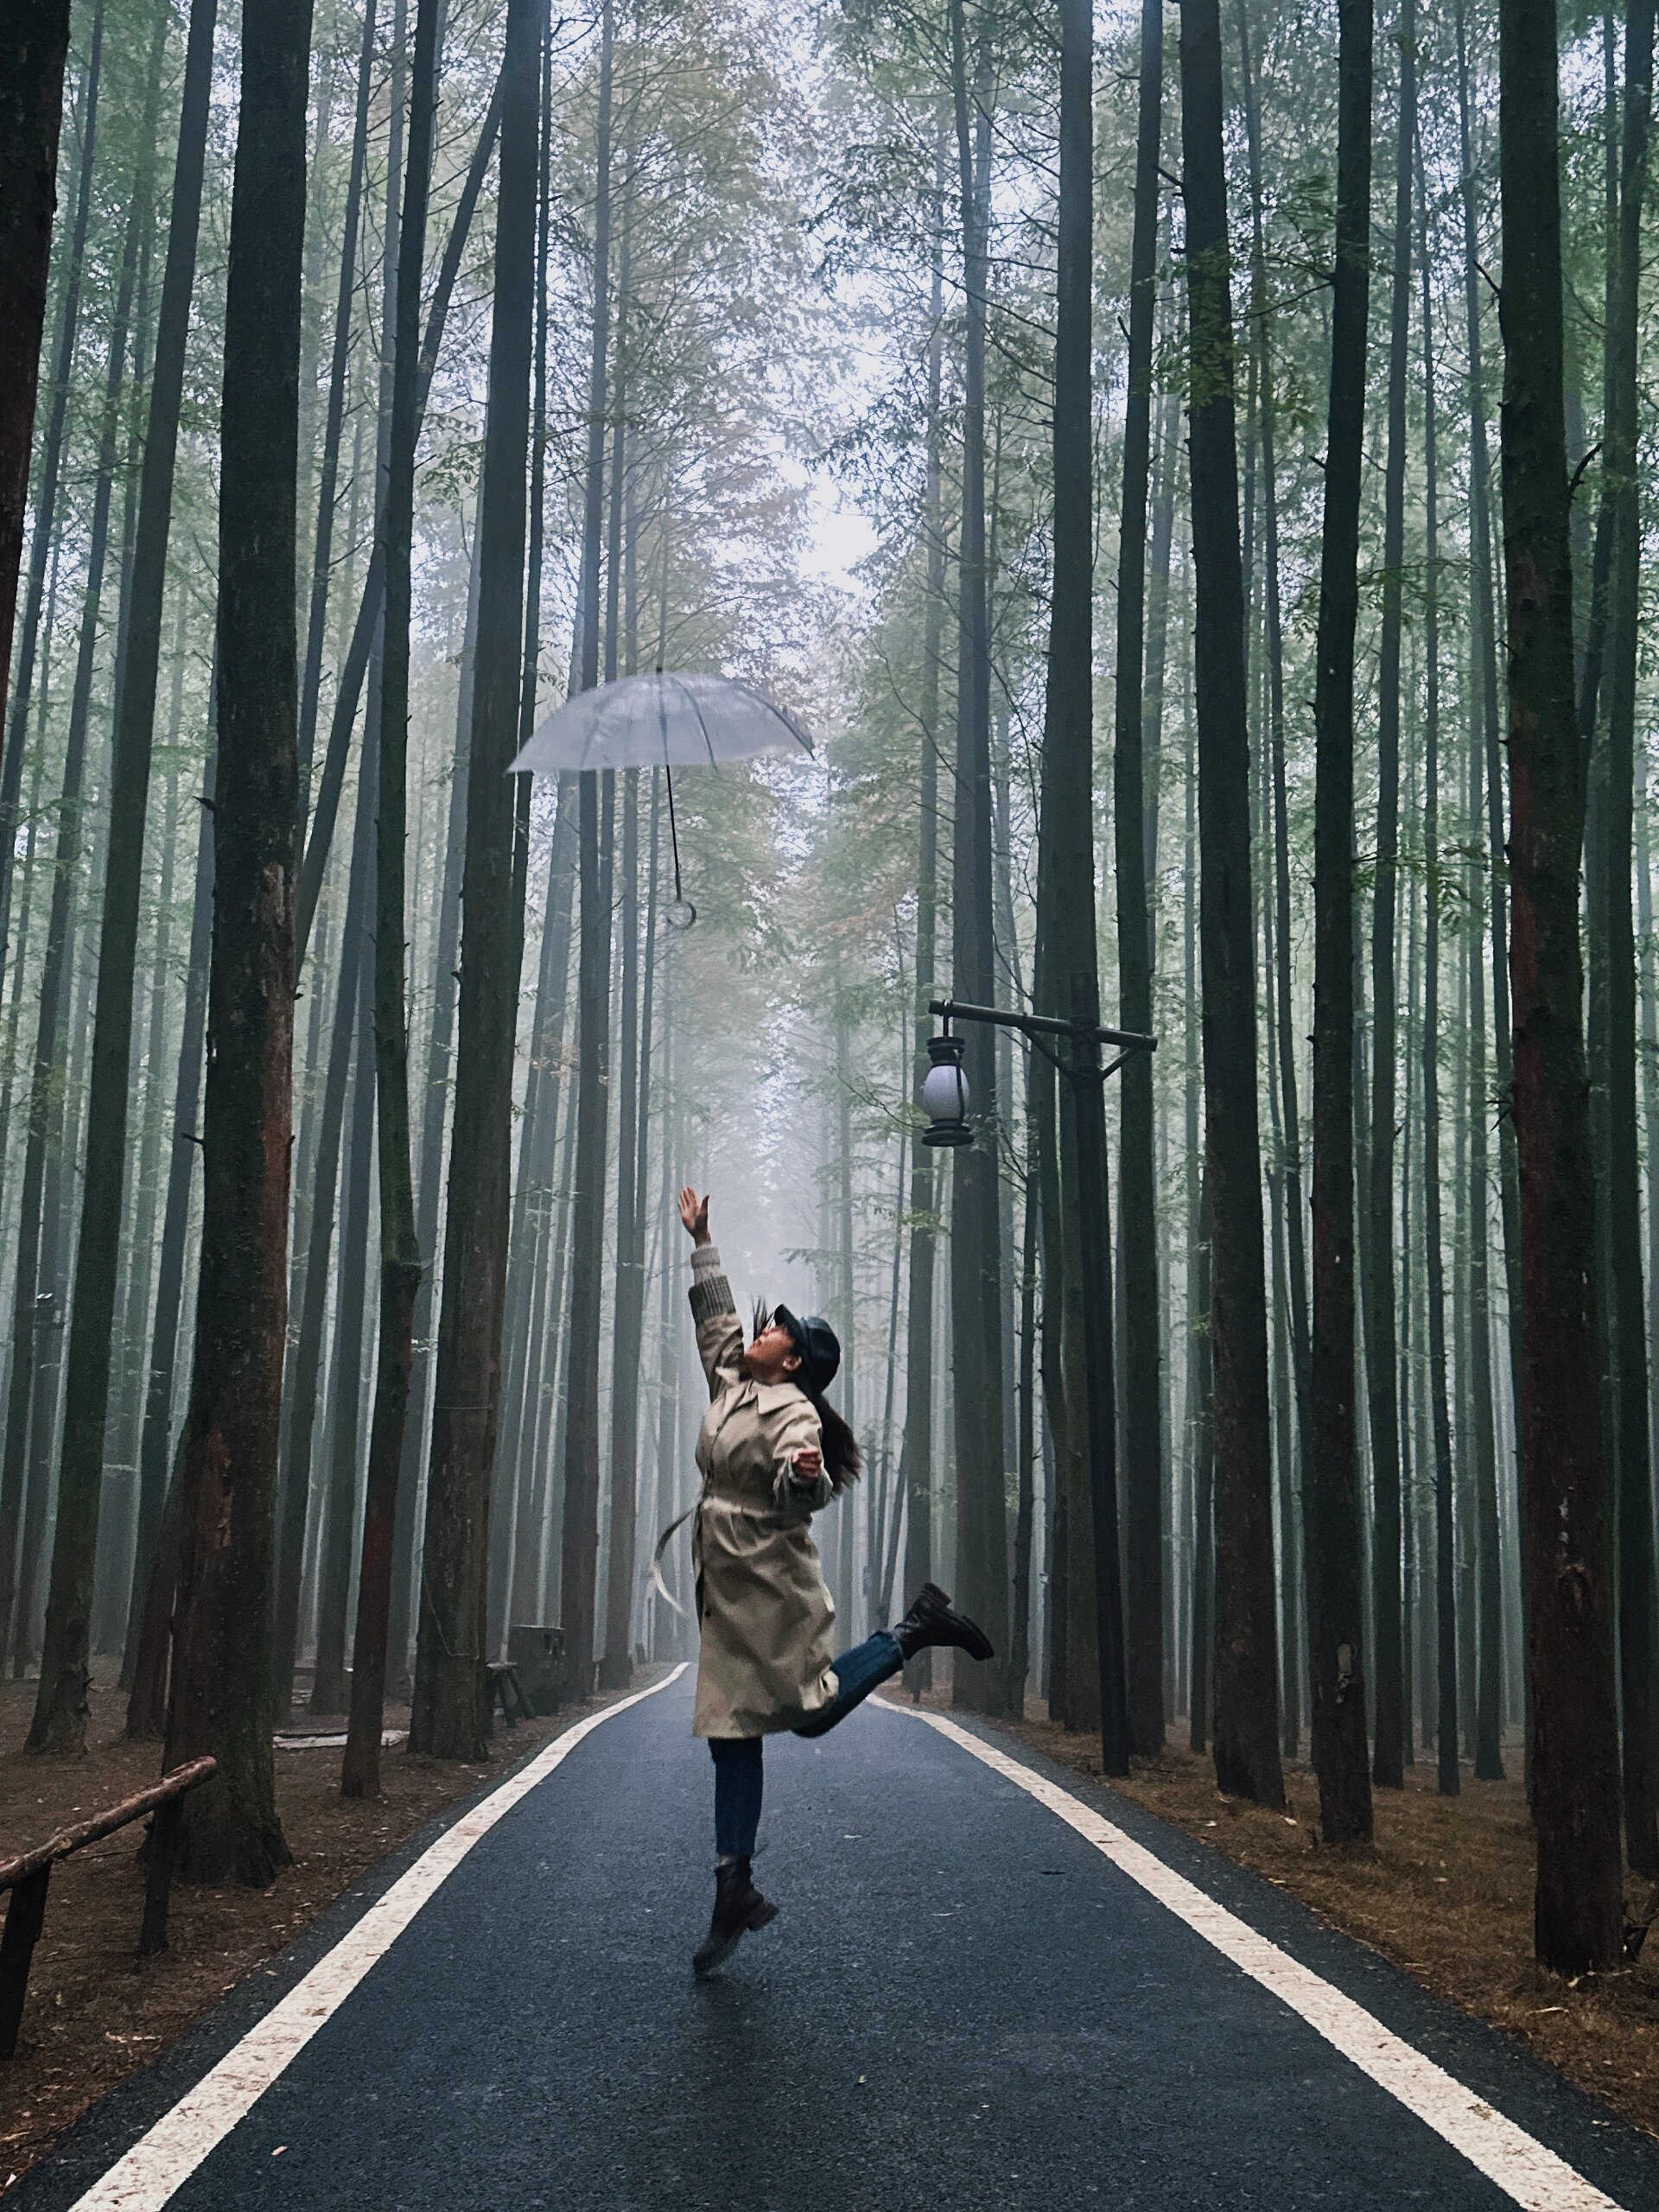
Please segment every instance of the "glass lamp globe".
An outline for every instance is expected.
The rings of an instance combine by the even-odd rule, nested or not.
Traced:
[[[966,1114],[969,1094],[968,1081],[960,1065],[947,1063],[932,1065],[925,1079],[920,1097],[923,1109],[931,1121],[962,1119]]]

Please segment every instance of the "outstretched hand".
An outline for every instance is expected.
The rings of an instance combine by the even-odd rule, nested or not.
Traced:
[[[707,1246],[711,1241],[708,1218],[709,1200],[707,1193],[700,1196],[692,1186],[685,1186],[680,1192],[678,1200],[679,1214],[683,1225],[696,1246]]]

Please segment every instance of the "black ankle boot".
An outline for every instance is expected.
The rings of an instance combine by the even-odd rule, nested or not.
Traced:
[[[699,1978],[711,1973],[730,1955],[744,1933],[761,1929],[776,1917],[779,1908],[753,1886],[750,1859],[743,1858],[720,1863],[716,1867],[716,1896],[709,1936],[694,1955],[694,1968]]]
[[[892,1630],[906,1661],[923,1649],[950,1646],[962,1649],[973,1659],[982,1662],[994,1656],[994,1647],[981,1628],[969,1618],[952,1610],[950,1598],[931,1581],[924,1584],[904,1618]]]

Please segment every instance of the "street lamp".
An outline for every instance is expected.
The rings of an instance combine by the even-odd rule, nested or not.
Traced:
[[[930,1121],[922,1135],[922,1143],[931,1147],[955,1148],[972,1145],[973,1135],[966,1119],[971,1092],[963,1067],[964,1041],[950,1032],[948,1015],[944,1033],[927,1040],[930,1067],[922,1086],[921,1104]]]
[[[1019,1030],[1066,1077],[1074,1095],[1084,1360],[1101,1681],[1103,1770],[1111,1775],[1129,1772],[1129,1741],[1118,1531],[1115,1381],[1113,1370],[1111,1245],[1103,1084],[1132,1052],[1154,1049],[1156,1039],[1090,1022],[941,1000],[930,1002],[930,1011],[942,1021],[942,1033],[928,1040],[930,1064],[920,1101],[930,1120],[922,1141],[934,1147],[962,1147],[973,1143],[961,1038],[952,1033],[952,1022],[973,1021]],[[1102,1047],[1116,1047],[1116,1058],[1104,1064]]]

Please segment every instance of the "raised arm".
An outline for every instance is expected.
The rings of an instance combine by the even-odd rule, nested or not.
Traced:
[[[692,1281],[690,1300],[700,1355],[713,1398],[740,1379],[739,1363],[745,1344],[730,1287],[709,1233],[708,1223],[709,1198],[687,1186],[678,1195],[681,1219],[692,1240]]]

